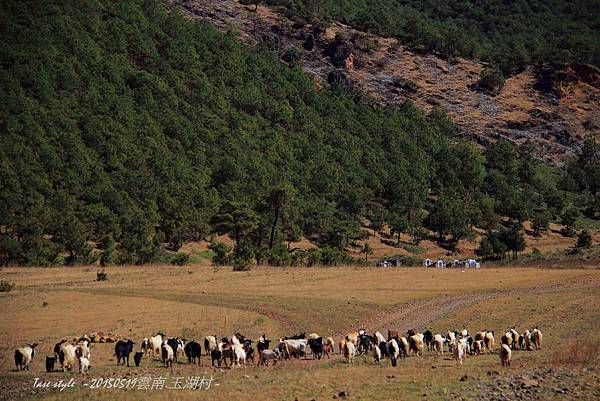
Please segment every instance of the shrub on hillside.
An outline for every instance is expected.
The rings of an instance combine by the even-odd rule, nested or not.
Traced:
[[[349,264],[353,263],[353,259],[344,251],[337,248],[326,247],[321,249],[321,260],[323,265],[328,266],[334,266],[342,264]]]
[[[233,265],[233,271],[249,271],[251,268],[252,263],[251,260],[250,260],[243,258],[236,258]]]
[[[174,265],[182,266],[188,263],[190,258],[188,254],[182,252],[178,252],[171,255],[170,258],[169,262]]]
[[[289,47],[285,52],[282,57],[282,60],[289,64],[293,65],[297,63],[301,58],[301,55],[298,49],[294,47]]]
[[[293,266],[303,266],[307,264],[307,252],[302,250],[297,250],[299,251],[292,252],[291,255],[290,265]]]
[[[399,259],[403,267],[404,266],[411,267],[415,266],[419,266],[421,262],[421,258],[416,257],[416,256],[405,255],[401,255],[396,259]]]
[[[589,232],[589,231],[584,229],[579,233],[578,233],[577,237],[576,248],[580,248],[581,249],[586,248],[590,248],[592,245],[592,238]]]
[[[579,217],[579,210],[575,207],[571,206],[571,207],[566,208],[563,212],[561,216],[561,223],[563,226],[561,230],[561,234],[565,236],[571,237],[575,235],[575,226],[576,222]]]
[[[392,82],[393,86],[400,89],[406,93],[411,94],[418,92],[419,87],[414,81],[401,77],[398,76],[393,78]]]
[[[231,254],[232,248],[224,243],[213,241],[209,246],[209,248],[214,254],[212,258],[213,265],[220,266],[227,265],[231,263]]]
[[[21,247],[19,242],[10,236],[6,235],[0,237],[0,266],[8,265],[11,260],[17,260]]]
[[[544,256],[542,252],[537,248],[533,248],[533,249],[529,255],[529,260],[536,261],[543,260],[544,258]]]
[[[312,249],[308,251],[306,258],[306,265],[309,267],[320,265],[322,263],[321,252],[319,249]]]
[[[504,86],[505,80],[503,73],[499,70],[495,68],[486,68],[481,72],[480,77],[475,86],[476,89],[479,90],[484,91],[494,96],[498,94]]]
[[[283,243],[277,244],[271,249],[266,252],[266,260],[269,265],[276,266],[287,266],[291,264],[292,260],[291,256],[287,248]]]

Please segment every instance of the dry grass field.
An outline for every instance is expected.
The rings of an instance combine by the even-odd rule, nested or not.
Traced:
[[[232,400],[236,399],[319,400],[338,398],[343,390],[351,400],[535,399],[588,400],[600,397],[600,378],[598,348],[593,348],[600,338],[600,270],[588,269],[483,268],[478,270],[406,268],[276,268],[258,267],[249,272],[233,272],[229,269],[195,265],[184,267],[159,266],[107,268],[109,281],[96,282],[96,268],[84,267],[58,268],[7,268],[0,271],[0,279],[17,284],[11,292],[0,293],[0,399],[99,400]],[[211,369],[209,357],[202,356],[201,365],[192,366],[181,360],[171,370],[161,367],[160,361],[145,357],[140,368],[115,366],[114,344],[92,343],[92,368],[86,379],[76,373],[45,373],[44,360],[59,339],[102,330],[134,339],[137,349],[142,338],[163,330],[166,334],[201,341],[208,333],[226,337],[237,331],[255,339],[264,332],[272,339],[302,331],[339,338],[351,329],[363,328],[387,332],[387,328],[444,331],[466,327],[472,332],[482,329],[494,330],[498,341],[501,332],[515,325],[519,331],[538,325],[545,335],[542,351],[514,351],[512,367],[503,369],[496,354],[468,357],[461,368],[447,355],[439,358],[428,352],[421,358],[411,356],[393,368],[387,360],[377,367],[371,358],[358,357],[355,365],[349,367],[340,355],[315,362],[310,355],[304,360],[284,361],[276,366],[227,369]],[[151,390],[89,389],[81,385],[95,378],[138,378],[148,374],[155,378],[164,375],[168,384],[176,377],[211,375],[215,380],[210,389],[193,391],[178,389]],[[40,345],[29,372],[16,372],[13,357],[15,348],[34,341]],[[60,392],[50,389],[32,389],[35,377],[53,382],[73,378],[78,385]]]

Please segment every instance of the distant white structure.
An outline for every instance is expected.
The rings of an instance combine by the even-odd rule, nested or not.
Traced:
[[[426,267],[445,268],[449,267],[458,268],[462,267],[463,268],[474,268],[479,269],[482,265],[474,259],[469,259],[462,261],[457,259],[450,261],[445,261],[441,259],[434,261],[431,259],[423,259],[423,266]]]
[[[478,263],[473,259],[469,259],[464,262],[464,266],[467,268],[476,268]]]

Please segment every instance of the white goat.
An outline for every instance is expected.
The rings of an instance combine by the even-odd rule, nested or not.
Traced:
[[[18,371],[29,370],[29,366],[35,354],[35,348],[37,347],[37,343],[32,344],[27,344],[27,346],[17,349],[14,356],[16,367]]]

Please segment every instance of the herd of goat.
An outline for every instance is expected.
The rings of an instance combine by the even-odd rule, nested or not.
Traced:
[[[379,331],[370,336],[365,330],[350,332],[338,342],[338,352],[343,354],[348,363],[352,364],[356,355],[372,355],[376,363],[381,363],[383,359],[389,358],[392,366],[397,366],[397,361],[410,355],[421,356],[426,349],[442,356],[446,347],[460,366],[466,356],[496,352],[494,331],[484,330],[471,335],[464,329],[460,332],[448,331],[446,335],[433,334],[429,329],[422,333],[410,330],[404,335],[397,331],[389,330],[386,339]],[[165,367],[169,367],[185,354],[189,363],[199,363],[202,352],[202,345],[194,340],[188,341],[181,338],[168,338],[161,332],[154,336],[142,339],[140,352],[133,352],[135,343],[130,339],[117,341],[115,345],[115,355],[118,365],[129,365],[129,359],[132,352],[135,364],[139,367],[144,355],[160,359]],[[307,335],[301,333],[293,336],[280,338],[274,348],[270,349],[271,342],[264,333],[256,342],[257,364],[268,366],[270,362],[276,363],[282,359],[306,357],[309,349],[314,359],[320,359],[335,352],[335,343],[333,337],[322,337],[314,333]],[[230,337],[218,338],[215,334],[205,337],[203,346],[206,355],[210,356],[212,366],[237,366],[245,366],[248,361],[255,361],[254,341],[237,333]],[[46,371],[52,372],[57,361],[62,367],[63,371],[72,370],[75,364],[79,364],[79,372],[85,374],[90,366],[90,337],[86,336],[61,341],[54,346],[54,356],[46,357]],[[510,366],[513,349],[540,350],[542,343],[542,333],[537,327],[520,334],[512,327],[501,336],[498,353],[503,366]],[[29,370],[29,366],[35,354],[36,344],[29,344],[16,350],[14,356],[17,370]]]

